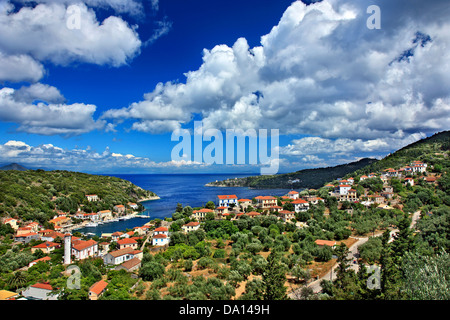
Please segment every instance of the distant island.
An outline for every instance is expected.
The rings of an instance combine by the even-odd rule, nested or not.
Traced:
[[[253,176],[248,177],[231,179],[220,181],[211,182],[205,185],[207,186],[214,187],[248,187],[256,189],[290,189],[313,188],[317,188],[321,187],[327,182],[333,180],[377,162],[378,160],[371,158],[364,158],[358,161],[332,167],[310,169],[306,169],[295,172],[275,175]]]
[[[0,167],[0,170],[12,170],[23,171],[27,171],[28,169],[21,165],[16,163],[13,163]]]

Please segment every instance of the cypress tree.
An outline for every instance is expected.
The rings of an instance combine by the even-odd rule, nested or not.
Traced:
[[[286,289],[285,285],[286,279],[285,271],[279,260],[279,253],[271,252],[267,259],[267,264],[263,273],[262,278],[264,289],[263,300],[284,300],[288,298],[286,293]]]

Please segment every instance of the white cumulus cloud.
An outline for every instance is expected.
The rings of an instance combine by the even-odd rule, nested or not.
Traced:
[[[141,41],[135,29],[120,17],[111,16],[100,22],[97,19],[95,12],[83,3],[78,3],[74,5],[77,10],[68,12],[66,5],[53,1],[49,3],[39,4],[33,7],[22,7],[16,12],[11,4],[0,11],[0,50],[5,55],[28,55],[39,61],[50,61],[55,64],[64,65],[74,62],[82,62],[103,65],[119,66],[125,64],[140,52]],[[78,23],[73,26],[69,23],[72,19]]]
[[[65,136],[76,135],[97,129],[101,129],[105,126],[105,122],[101,120],[94,120],[93,115],[96,110],[96,105],[79,103],[67,104],[60,102],[64,99],[55,87],[41,84],[35,84],[29,87],[23,87],[17,90],[7,87],[0,89],[0,121],[11,122],[19,124],[17,131],[46,135],[63,135]]]
[[[316,136],[333,142],[333,148],[341,142],[351,142],[356,150],[379,151],[403,143],[395,141],[400,131],[406,137],[410,134],[430,133],[447,129],[450,122],[450,64],[445,62],[450,60],[450,19],[447,1],[433,1],[433,5],[420,1],[375,1],[382,9],[381,30],[372,30],[366,27],[368,3],[348,0],[326,0],[307,5],[299,1],[293,2],[286,10],[277,25],[267,34],[262,36],[260,46],[250,47],[245,38],[237,39],[232,47],[221,44],[203,51],[203,61],[197,70],[187,71],[185,83],[174,82],[160,83],[140,101],[125,108],[107,111],[103,119],[134,119],[132,129],[153,132],[152,121],[167,122],[169,130],[175,127],[174,122],[184,125],[196,114],[202,115],[205,128],[227,129],[232,128],[279,128],[281,134]]]

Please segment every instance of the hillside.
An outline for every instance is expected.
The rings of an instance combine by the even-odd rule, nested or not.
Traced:
[[[390,168],[398,169],[403,166],[417,160],[424,162],[435,167],[436,171],[439,172],[448,165],[448,160],[444,152],[450,150],[450,131],[442,131],[444,132],[437,133],[430,137],[422,139],[403,148],[398,150],[382,159],[358,170],[348,176],[352,175],[357,176]]]
[[[27,171],[28,169],[24,167],[19,164],[15,163],[13,163],[0,167],[0,170],[12,170],[23,171]]]
[[[134,202],[155,195],[151,192],[143,189],[125,180],[114,177],[94,175],[76,172],[62,171],[27,170],[29,171],[0,171],[0,217],[17,217],[23,220],[34,220],[44,223],[51,219],[55,214],[55,210],[74,213],[80,205],[86,213],[112,209],[114,205]],[[86,194],[97,194],[100,200],[93,202],[87,202]]]
[[[318,188],[324,185],[328,181],[333,180],[372,164],[378,161],[375,159],[365,158],[358,161],[333,167],[310,169],[306,169],[291,173],[261,176],[254,176],[229,180],[214,182],[207,184],[207,186],[243,187],[247,187],[259,189],[272,188],[300,189],[301,188]]]

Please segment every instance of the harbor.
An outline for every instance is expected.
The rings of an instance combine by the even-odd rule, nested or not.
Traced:
[[[131,214],[103,221],[94,222],[90,222],[77,227],[71,230],[88,235],[95,235],[100,236],[105,233],[112,233],[116,231],[122,231],[128,229],[133,229],[134,227],[141,226],[145,224],[151,220],[149,213],[148,214],[147,210],[139,213],[135,212]]]
[[[118,221],[113,221],[105,222],[90,226],[86,225],[80,228],[73,230],[85,234],[101,236],[103,234],[112,233],[118,231],[124,231],[128,229],[132,229],[135,227],[141,226],[147,223],[151,220],[150,216],[146,215],[129,215],[125,217],[121,217],[121,219],[112,219]]]

